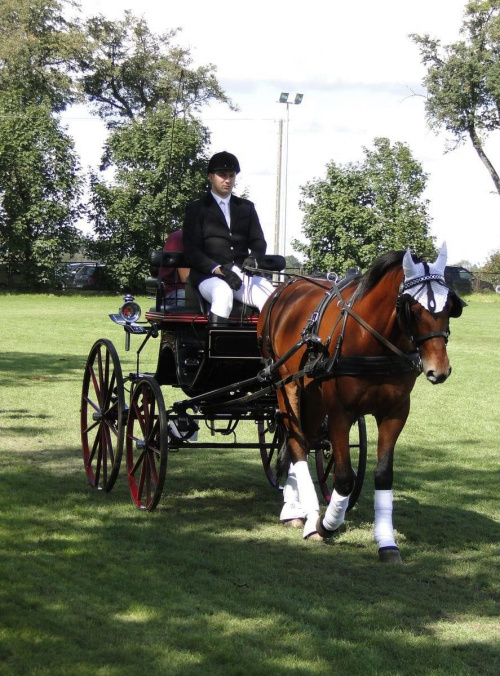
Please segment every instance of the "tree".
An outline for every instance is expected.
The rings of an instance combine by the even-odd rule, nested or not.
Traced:
[[[488,281],[492,283],[495,287],[500,284],[500,249],[490,252],[490,255],[485,264],[482,268],[480,272],[485,275]]]
[[[468,138],[488,171],[500,195],[500,177],[484,149],[484,140],[490,133],[499,132],[500,122],[500,0],[475,0],[467,4],[461,34],[464,39],[450,45],[441,45],[440,41],[427,35],[421,36],[414,34],[410,36],[419,47],[422,61],[428,71],[423,82],[427,89],[426,112],[428,122],[431,128],[437,131],[444,127],[454,140],[453,148],[463,143]]]
[[[302,263],[293,255],[289,255],[285,257],[286,261],[286,268],[284,268],[288,271],[300,272],[302,268]]]
[[[63,9],[77,7],[76,3],[66,0],[3,0],[0,4],[0,91],[15,92],[16,98],[26,104],[37,103],[49,104],[50,110],[54,112],[61,111],[80,97],[74,78],[77,54],[81,54],[85,41],[77,22],[70,21],[64,15]]]
[[[54,283],[56,267],[62,255],[74,253],[80,236],[73,224],[80,212],[79,202],[81,189],[78,162],[72,142],[61,126],[58,114],[79,97],[73,77],[76,53],[80,53],[84,41],[76,23],[67,20],[63,13],[63,7],[74,7],[73,3],[54,0],[2,0],[0,7],[0,255],[11,273],[19,270],[24,273],[30,286],[46,286]]]
[[[215,78],[213,65],[192,69],[189,52],[172,44],[177,31],[159,35],[152,33],[145,21],[126,11],[124,20],[112,22],[101,16],[90,19],[86,25],[90,46],[82,55],[80,66],[82,70],[81,85],[95,111],[105,122],[110,130],[101,168],[114,170],[112,181],[93,175],[91,185],[91,202],[87,211],[97,237],[89,242],[89,251],[109,266],[112,275],[120,285],[129,289],[136,289],[143,285],[149,250],[162,247],[165,236],[181,225],[185,204],[199,194],[206,184],[206,153],[209,137],[208,130],[196,119],[196,114],[204,103],[216,100],[232,105]]]
[[[207,130],[197,121],[189,118],[173,121],[171,110],[166,106],[159,106],[140,120],[135,120],[114,130],[107,141],[102,169],[112,166],[116,169],[111,183],[94,175],[91,182],[91,200],[88,211],[89,220],[93,223],[95,235],[88,243],[88,251],[91,256],[106,262],[116,283],[131,290],[142,288],[147,271],[150,250],[162,248],[166,235],[182,226],[182,219],[186,203],[200,194],[206,183],[206,159],[205,151],[208,140]]]
[[[407,146],[401,142],[391,145],[387,138],[375,138],[373,150],[364,148],[365,161],[342,166],[332,162],[327,165],[325,178],[308,183],[301,190],[303,198],[299,204],[304,214],[302,233],[308,238],[308,243],[293,242],[294,249],[305,256],[307,270],[333,270],[340,274],[353,267],[367,268],[379,254],[392,249],[411,248],[415,253],[427,257],[435,255],[434,240],[428,234],[430,219],[427,209],[429,203],[421,197],[426,185],[427,177]]]
[[[179,31],[173,30],[159,35],[151,32],[145,20],[134,16],[131,12],[127,11],[122,21],[110,21],[101,16],[91,18],[86,22],[85,27],[89,40],[79,62],[81,74],[80,81],[83,90],[97,113],[111,127],[121,120],[134,120],[161,104],[167,104],[179,114],[185,115],[197,113],[204,104],[214,100],[220,101],[234,107],[230,100],[219,85],[215,76],[215,67],[211,64],[193,69],[189,51],[172,43]]]
[[[62,129],[59,122],[51,113],[49,104],[26,104],[0,93],[0,114],[2,121],[0,128],[0,257],[6,262],[11,273],[17,270],[24,273],[31,286],[42,287],[54,284],[56,267],[64,253],[73,253],[78,249],[79,235],[73,224],[78,217],[81,183],[78,173],[79,168],[72,141]]]

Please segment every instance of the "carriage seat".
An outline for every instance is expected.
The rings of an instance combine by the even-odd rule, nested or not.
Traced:
[[[153,278],[146,283],[149,288],[155,285],[157,303],[154,310],[161,311],[171,314],[201,314],[208,317],[209,305],[196,288],[187,280],[182,282],[176,273],[180,269],[186,269],[188,265],[182,251],[163,251],[150,252],[150,272]],[[282,271],[286,265],[284,257],[277,255],[265,255],[259,263],[259,268],[271,274]],[[244,317],[258,316],[259,312],[256,308],[245,306],[240,302],[234,299],[233,309],[229,318],[240,319],[244,310]]]

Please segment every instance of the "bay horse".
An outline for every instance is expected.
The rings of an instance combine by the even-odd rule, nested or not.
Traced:
[[[349,451],[349,430],[359,417],[372,414],[378,426],[377,462],[374,474],[375,492],[374,538],[378,546],[379,560],[397,564],[402,560],[395,541],[392,518],[393,496],[393,461],[395,444],[407,420],[410,408],[410,394],[421,371],[431,384],[443,383],[451,373],[446,347],[449,334],[449,317],[460,317],[464,303],[445,283],[446,247],[444,243],[434,264],[421,261],[408,251],[389,252],[381,256],[365,274],[354,278],[341,289],[335,280],[302,277],[294,278],[280,286],[268,300],[260,315],[257,332],[262,354],[281,380],[277,389],[278,403],[287,433],[285,459],[288,475],[283,491],[284,503],[280,518],[283,522],[300,520],[304,538],[322,539],[330,537],[343,522],[355,478]],[[318,500],[307,462],[308,452],[317,439],[326,418],[334,460],[334,489],[326,513],[320,518]]]

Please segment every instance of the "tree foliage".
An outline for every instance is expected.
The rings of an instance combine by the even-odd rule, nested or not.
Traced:
[[[2,0],[0,4],[0,91],[8,91],[14,93],[17,100],[27,104],[38,103],[49,104],[51,111],[58,112],[63,110],[71,103],[79,99],[78,87],[74,78],[77,59],[85,44],[85,39],[76,22],[68,20],[64,14],[64,8],[75,8],[75,3],[64,0]]]
[[[456,147],[468,138],[491,176],[496,189],[500,193],[500,177],[484,149],[484,141],[488,135],[500,130],[500,0],[475,0],[467,4],[461,32],[462,39],[450,45],[442,45],[440,41],[427,35],[420,36],[415,34],[411,36],[414,42],[419,45],[422,61],[427,70],[424,83],[427,90],[426,111],[428,123],[436,131],[444,127],[450,133]]]
[[[490,252],[490,254],[485,264],[481,269],[482,273],[486,274],[488,280],[495,286],[500,285],[500,249]]]
[[[81,48],[82,40],[76,24],[64,19],[63,12],[63,2],[47,0],[3,0],[0,7],[0,255],[12,273],[19,269],[33,286],[45,286],[54,283],[56,266],[62,255],[75,252],[79,238],[74,224],[80,213],[81,182],[78,162],[72,142],[60,124],[59,113],[78,97],[72,74],[76,54]]]
[[[215,67],[211,65],[193,68],[189,51],[174,44],[174,39],[180,31],[174,30],[161,34],[153,34],[144,19],[135,17],[132,13],[126,12],[122,21],[111,21],[102,16],[92,17],[85,24],[88,41],[79,63],[81,87],[99,115],[111,126],[124,119],[135,119],[154,109],[159,104],[165,104],[185,115],[197,113],[205,103],[216,100],[232,105],[229,99],[221,88],[215,76]]]
[[[102,168],[113,167],[115,171],[111,182],[93,175],[88,216],[94,227],[95,237],[88,244],[90,255],[106,262],[115,280],[123,287],[132,290],[142,288],[150,250],[161,248],[168,233],[181,227],[186,203],[199,195],[206,182],[206,161],[205,148],[208,141],[207,131],[198,121],[189,118],[174,120],[169,106],[159,106],[140,120],[134,120],[114,130],[108,140]]]
[[[200,124],[196,114],[205,103],[216,100],[233,106],[216,80],[213,65],[192,69],[188,50],[175,46],[176,29],[161,35],[151,32],[146,22],[126,11],[124,20],[112,22],[101,16],[90,19],[86,25],[90,46],[80,64],[82,70],[81,85],[86,95],[110,130],[101,169],[112,170],[113,178],[93,176],[88,214],[97,236],[89,244],[89,251],[107,264],[115,280],[128,289],[137,289],[143,282],[150,250],[162,247],[165,236],[181,225],[185,204],[198,195],[206,183],[206,150],[209,138],[207,129]]]
[[[405,144],[397,142],[392,146],[387,138],[375,138],[373,149],[364,148],[365,160],[361,162],[338,165],[332,162],[326,166],[326,178],[310,182],[300,189],[304,199],[299,203],[304,215],[302,232],[308,238],[308,243],[293,242],[294,249],[305,256],[307,270],[332,270],[340,274],[350,267],[367,268],[379,254],[389,250],[408,248],[421,256],[431,256],[435,254],[434,240],[428,233],[430,218],[428,214],[428,202],[421,197],[428,179],[420,164],[412,157],[410,149]]]
[[[27,105],[0,92],[0,114],[2,121],[0,125],[0,258],[7,263],[11,272],[21,271],[32,286],[46,286],[54,283],[56,267],[64,253],[75,253],[79,240],[78,232],[74,225],[79,213],[81,182],[78,173],[79,168],[72,142],[51,112],[49,104],[34,103]]]
[[[0,0],[0,42],[1,152],[0,182],[2,230],[2,256],[37,273],[39,281],[46,280],[50,266],[64,253],[72,253],[78,238],[75,227],[79,214],[80,177],[73,147],[60,124],[59,114],[75,101],[86,101],[106,124],[110,133],[104,151],[100,175],[91,174],[88,214],[96,233],[87,243],[91,255],[107,263],[113,277],[125,286],[134,286],[147,269],[148,250],[162,246],[164,236],[179,225],[185,202],[197,195],[205,181],[205,152],[209,133],[195,117],[205,103],[215,100],[233,105],[217,82],[213,65],[193,68],[189,51],[175,45],[177,29],[157,36],[144,21],[127,12],[122,20],[112,21],[98,15],[83,22],[67,17],[79,7],[71,0]]]

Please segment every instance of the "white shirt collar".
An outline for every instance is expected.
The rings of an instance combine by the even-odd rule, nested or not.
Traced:
[[[212,191],[211,192],[211,193],[213,197],[217,204],[221,204],[221,201],[225,203],[227,207],[228,206],[231,198],[231,195],[225,198],[223,198]]]

